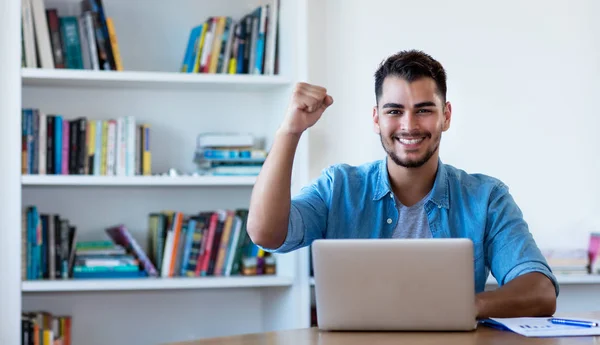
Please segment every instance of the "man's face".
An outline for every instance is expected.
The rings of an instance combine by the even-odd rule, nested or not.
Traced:
[[[387,76],[383,82],[382,93],[377,106],[373,110],[374,129],[379,136],[384,149],[393,161],[400,166],[413,168],[422,166],[434,156],[437,157],[442,132],[449,128],[451,115],[451,108],[450,103],[444,104],[437,91],[435,81],[430,78],[422,78],[409,83],[405,80],[395,76]]]

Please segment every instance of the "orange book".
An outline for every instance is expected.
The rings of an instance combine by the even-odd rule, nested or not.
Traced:
[[[227,215],[223,229],[223,232],[221,237],[221,241],[219,245],[219,250],[215,265],[214,274],[216,276],[222,276],[224,262],[227,254],[227,250],[229,245],[229,241],[233,223],[234,213],[233,211],[228,210]]]
[[[71,318],[72,317],[68,316],[64,318],[64,332],[63,337],[64,341],[64,345],[70,345],[72,344],[71,337]]]
[[[117,71],[123,71],[123,66],[120,54],[116,33],[113,22],[111,17],[106,17],[106,24],[109,36],[109,38],[113,54],[113,57],[115,62],[115,66]]]
[[[226,17],[218,17],[215,35],[213,38],[213,42],[210,59],[209,69],[208,73],[218,73],[217,69],[221,48],[225,26],[226,21]]]
[[[183,212],[177,212],[173,223],[173,227],[174,237],[171,255],[171,258],[169,270],[169,277],[173,277],[175,274],[176,262],[179,255],[178,249],[179,247],[179,242],[181,239],[181,233],[183,218]]]

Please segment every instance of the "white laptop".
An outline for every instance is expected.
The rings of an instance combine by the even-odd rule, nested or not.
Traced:
[[[406,331],[449,331],[474,330],[477,324],[476,317],[473,254],[472,242],[468,239],[340,239],[324,240],[313,241],[312,252],[318,327],[323,330]]]

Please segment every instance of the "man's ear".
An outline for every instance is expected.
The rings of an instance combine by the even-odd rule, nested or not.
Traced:
[[[446,104],[444,108],[444,120],[443,131],[447,131],[449,129],[451,121],[452,111],[451,103],[450,102],[446,102]]]
[[[377,105],[373,107],[373,115],[372,113],[374,127],[374,131],[376,134],[380,134],[379,119]]]

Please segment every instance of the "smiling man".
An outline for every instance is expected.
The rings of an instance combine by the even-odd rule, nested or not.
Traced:
[[[442,133],[449,129],[452,115],[452,106],[446,99],[446,74],[441,64],[425,53],[418,51],[402,51],[382,62],[375,74],[375,104],[372,115],[374,128],[387,155],[385,159],[356,166],[340,164],[329,167],[312,183],[291,199],[290,190],[292,165],[296,148],[302,133],[316,123],[327,108],[333,104],[333,99],[323,87],[302,83],[296,87],[285,119],[276,134],[273,146],[252,192],[247,228],[252,241],[267,250],[284,253],[309,245],[316,239],[327,238],[469,238],[473,240],[477,318],[498,317],[545,316],[554,314],[559,289],[556,280],[531,235],[521,212],[505,185],[498,179],[482,174],[472,174],[443,163],[438,156]],[[501,286],[493,291],[483,291],[490,271]]]

